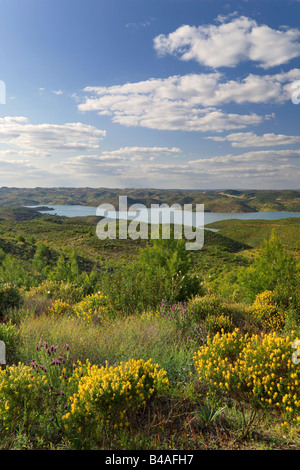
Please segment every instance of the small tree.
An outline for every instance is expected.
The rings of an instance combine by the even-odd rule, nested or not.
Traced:
[[[35,270],[39,273],[39,277],[43,279],[47,278],[47,275],[50,269],[50,264],[51,254],[49,248],[42,243],[38,243],[37,246],[35,254],[32,261],[32,264]]]
[[[166,272],[166,282],[169,284],[170,300],[183,300],[199,292],[200,286],[200,282],[199,278],[190,274],[192,262],[191,253],[186,248],[184,239],[175,239],[172,235],[170,239],[155,239],[148,246],[140,251],[140,262],[152,270],[154,277],[157,270],[162,269]]]
[[[65,259],[63,255],[60,255],[54,268],[50,273],[48,277],[50,279],[48,280],[63,281],[67,281],[68,279],[68,271]]]
[[[251,266],[246,268],[241,268],[238,275],[237,283],[239,283],[242,291],[244,291],[251,301],[255,300],[256,295],[262,292],[267,291],[282,290],[282,286],[285,286],[285,297],[291,295],[297,287],[299,272],[296,260],[294,256],[286,251],[284,246],[274,230],[273,230],[269,239],[263,242],[259,250],[258,255]]]
[[[16,257],[9,253],[5,255],[0,268],[0,277],[5,283],[9,283],[15,285],[19,287],[23,286],[28,287],[30,284],[30,277],[20,261]]]

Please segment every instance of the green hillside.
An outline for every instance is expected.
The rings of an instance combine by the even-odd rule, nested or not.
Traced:
[[[244,243],[254,248],[260,246],[264,239],[269,239],[272,230],[276,230],[278,236],[282,241],[287,249],[296,253],[300,251],[300,218],[286,218],[288,219],[270,220],[237,220],[239,219],[226,220],[209,224],[208,227],[220,230],[218,234],[228,237],[241,243]]]
[[[175,204],[204,204],[207,212],[245,212],[268,211],[284,211],[295,212],[300,211],[300,190],[206,190],[177,190],[147,189],[117,188],[113,189],[101,188],[34,188],[26,189],[1,187],[0,192],[0,206],[47,205],[82,205],[96,207],[103,203],[110,203],[117,209],[120,195],[127,195],[129,204],[140,203],[149,207],[153,204],[160,204],[164,203],[170,205]]]

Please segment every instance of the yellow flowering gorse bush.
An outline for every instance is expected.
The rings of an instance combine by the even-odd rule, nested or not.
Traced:
[[[284,326],[285,318],[285,314],[283,310],[279,308],[276,302],[276,298],[274,292],[267,290],[257,295],[253,303],[247,310],[261,325],[265,330],[270,331],[280,331]]]
[[[88,323],[89,323],[95,319],[101,320],[106,311],[106,298],[101,292],[97,292],[99,293],[92,294],[85,297],[82,301],[78,303],[73,307],[72,314],[76,316],[77,318],[82,319]]]
[[[56,316],[65,315],[69,315],[69,317],[76,318],[82,320],[88,324],[95,320],[101,321],[106,311],[106,297],[102,293],[98,292],[99,293],[91,294],[85,297],[79,302],[73,304],[63,299],[58,299],[54,300],[51,306],[47,310],[49,314],[58,315]]]
[[[9,429],[18,423],[22,419],[24,425],[26,425],[26,419],[24,419],[24,410],[26,409],[26,416],[29,421],[31,413],[35,413],[39,410],[42,401],[43,393],[46,389],[47,385],[47,378],[45,374],[33,375],[32,367],[20,363],[17,365],[13,365],[4,370],[0,369],[0,420],[7,429]]]
[[[240,403],[245,402],[249,403],[255,408],[271,408],[281,411],[287,421],[300,422],[300,367],[292,362],[292,342],[297,339],[289,336],[281,337],[275,332],[260,335],[262,336],[243,334],[236,328],[232,333],[217,333],[212,339],[208,338],[207,343],[198,350],[194,356],[195,366],[199,379],[208,385],[209,393],[222,392],[228,396],[236,398]]]
[[[113,425],[120,428],[124,426],[128,425],[128,411],[134,411],[148,403],[157,393],[167,389],[169,382],[166,376],[166,371],[160,368],[157,364],[153,364],[151,358],[147,361],[131,359],[116,366],[101,366],[93,365],[88,361],[84,364],[78,364],[77,369],[77,377],[79,373],[82,375],[78,383],[78,390],[70,397],[71,405],[70,411],[63,416],[66,424],[66,429],[77,428],[80,432],[86,424],[90,431],[93,426],[101,423],[107,425]],[[76,376],[71,380],[76,380]]]
[[[61,299],[56,299],[52,304],[47,310],[48,313],[51,314],[58,316],[64,315],[69,313],[72,311],[72,307],[69,302],[67,302]]]

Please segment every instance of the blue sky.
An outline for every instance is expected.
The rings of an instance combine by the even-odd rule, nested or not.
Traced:
[[[203,189],[299,189],[300,135],[299,131],[300,95],[300,0],[223,1],[211,0],[0,0],[0,186],[29,187],[137,187]]]

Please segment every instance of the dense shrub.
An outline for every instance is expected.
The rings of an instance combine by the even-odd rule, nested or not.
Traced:
[[[37,286],[31,288],[25,292],[24,296],[25,300],[34,299],[40,297],[46,299],[63,300],[67,302],[79,302],[86,295],[84,290],[82,286],[69,282],[49,280],[45,280]]]
[[[116,428],[122,428],[128,425],[129,413],[134,413],[140,408],[145,406],[155,395],[168,387],[168,381],[165,371],[158,366],[152,363],[151,359],[147,361],[133,359],[114,367],[104,366],[100,367],[93,365],[88,361],[84,364],[78,364],[77,369],[81,376],[78,385],[78,389],[71,397],[71,409],[63,416],[66,430],[91,435],[100,424],[107,426],[112,425]]]
[[[72,377],[73,371],[71,366],[68,362],[68,343],[61,352],[53,345],[40,341],[35,350],[36,357],[29,366],[20,362],[16,365],[11,365],[4,370],[0,371],[0,428],[8,435],[16,429],[23,429],[29,437],[37,434],[42,440],[60,432],[62,423],[61,419],[68,406],[69,397],[74,391]]]
[[[279,331],[283,329],[285,323],[285,319],[286,315],[282,308],[278,305],[276,293],[272,291],[264,291],[256,296],[255,300],[251,306],[247,310],[257,321],[262,328],[268,331]]]
[[[4,283],[0,284],[0,317],[4,315],[9,309],[17,308],[21,305],[23,300],[21,294],[20,289],[11,284],[7,283]]]
[[[102,274],[98,281],[99,290],[104,293],[107,298],[107,310],[109,315],[113,317],[118,315],[127,316],[149,309],[155,308],[163,299],[169,300],[176,296],[179,290],[179,283],[170,279],[163,268],[157,268],[155,271],[149,266],[137,262],[125,265],[118,264],[113,267],[113,270],[108,270]]]
[[[47,309],[47,313],[57,316],[71,314],[72,310],[72,308],[71,304],[61,299],[56,299],[58,300],[54,300],[52,304]]]
[[[152,240],[152,244],[148,246],[140,251],[139,261],[150,269],[154,277],[157,271],[162,270],[165,272],[165,295],[163,299],[173,301],[185,301],[189,298],[203,291],[200,276],[191,273],[192,260],[191,253],[186,249],[184,239],[177,239],[171,238],[169,239],[156,239]]]
[[[209,316],[220,316],[220,315],[228,317],[232,320],[239,317],[243,314],[243,308],[241,305],[231,302],[229,302],[216,294],[210,294],[203,296],[196,296],[189,300],[188,304],[193,313],[194,318],[198,321],[204,321]]]
[[[300,367],[292,362],[292,343],[298,338],[289,336],[282,337],[275,333],[267,333],[260,335],[243,335],[237,328],[231,333],[217,333],[213,338],[209,338],[206,345],[202,346],[194,356],[195,365],[199,380],[207,385],[210,393],[216,392],[236,400],[238,404],[246,403],[251,405],[252,409],[271,409],[281,411],[285,420],[292,422],[300,422],[299,408],[300,404]]]
[[[43,396],[47,388],[47,382],[46,375],[42,374],[36,377],[32,373],[32,367],[20,363],[17,365],[13,365],[4,370],[0,370],[0,428],[3,427],[8,434],[13,431],[21,425],[27,429],[34,423],[42,408]]]
[[[240,292],[244,297],[253,302],[257,294],[261,293],[267,290],[277,290],[282,292],[282,302],[287,301],[289,297],[293,296],[298,285],[299,279],[299,270],[296,259],[292,254],[288,253],[283,244],[278,238],[274,230],[269,239],[264,241],[260,247],[258,253],[251,266],[239,269],[236,281]],[[282,290],[282,285],[285,288]]]
[[[227,315],[226,315],[220,314],[222,315],[211,315],[206,317],[205,322],[204,321],[206,331],[210,334],[215,334],[222,331],[226,332],[230,332],[234,330],[235,326],[231,318]]]
[[[92,321],[100,323],[105,315],[107,311],[106,304],[107,306],[107,300],[105,296],[100,292],[88,295],[80,302],[73,306],[72,311],[72,315],[74,315],[78,318],[83,320],[88,323],[92,322]]]
[[[10,253],[7,253],[1,263],[0,268],[0,277],[4,283],[14,285],[18,287],[22,287],[24,286],[29,287],[32,281],[31,274],[24,266],[24,263],[18,258]]]

